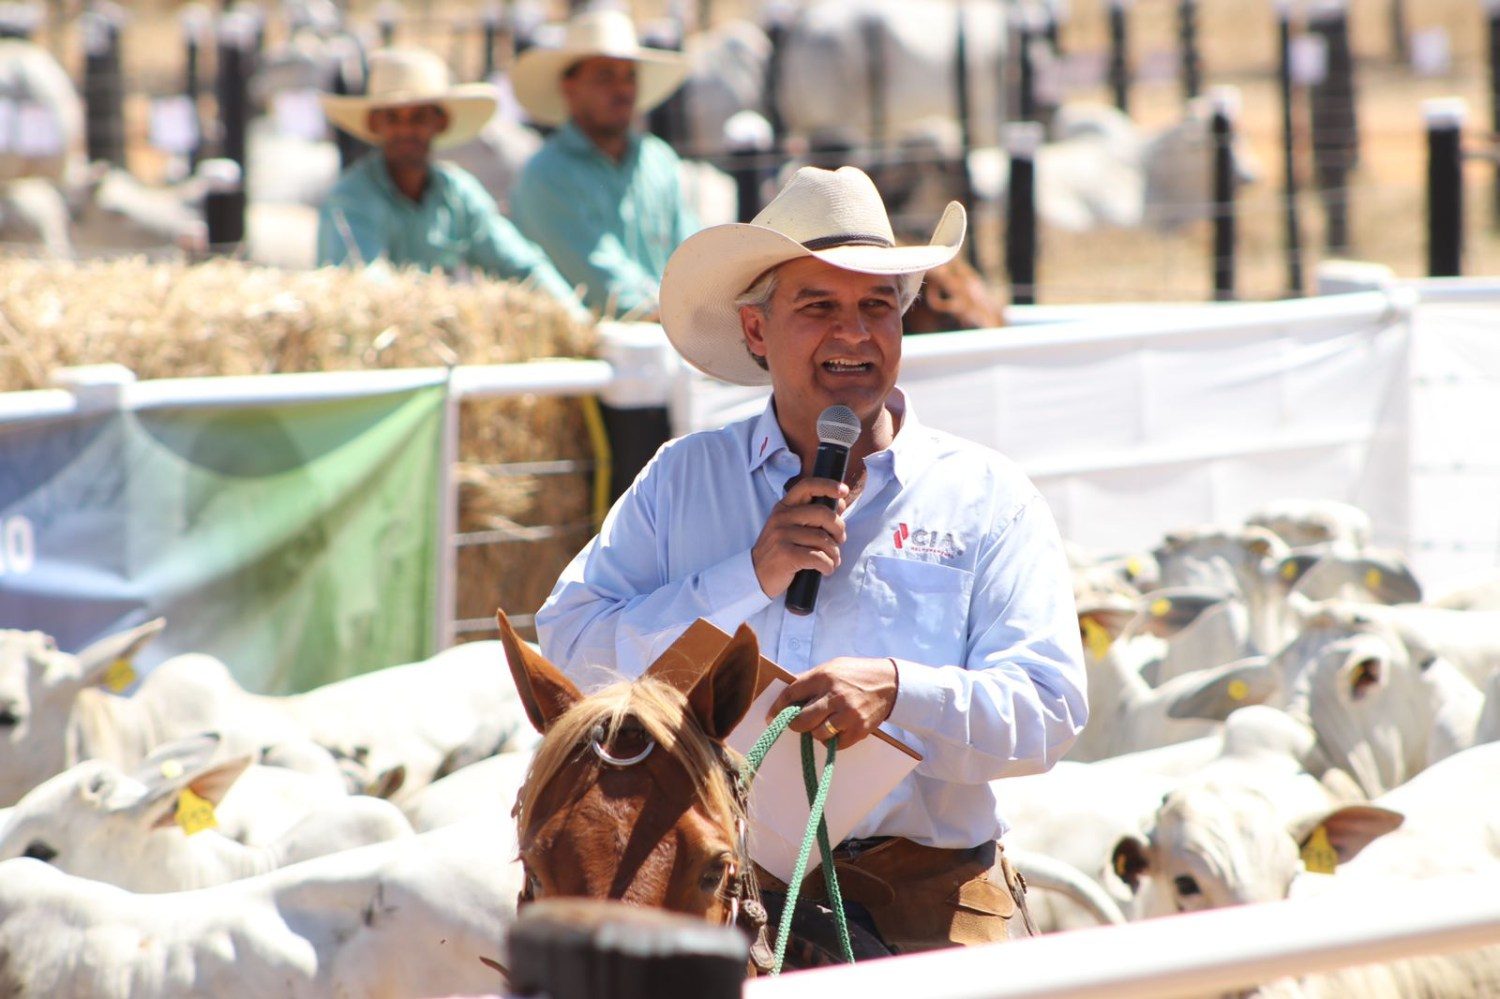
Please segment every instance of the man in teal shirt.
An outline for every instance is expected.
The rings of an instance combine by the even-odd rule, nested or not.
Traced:
[[[568,280],[584,287],[586,305],[601,313],[655,317],[659,283],[668,258],[679,243],[698,228],[697,220],[683,202],[678,179],[679,158],[663,140],[632,130],[634,118],[667,98],[683,81],[687,67],[679,54],[639,46],[631,19],[619,10],[585,12],[569,22],[562,47],[530,49],[519,58],[511,76],[517,98],[536,123],[559,126],[525,168],[510,203],[519,230],[542,247]]]
[[[432,161],[432,149],[461,144],[474,136],[494,112],[497,97],[489,84],[450,86],[446,66],[435,54],[417,49],[386,49],[370,55],[369,97],[323,95],[324,111],[333,124],[378,147],[349,168],[326,198],[319,215],[318,264],[366,264],[380,258],[395,264],[459,274],[471,268],[494,277],[530,281],[581,315],[583,311],[574,292],[544,253],[501,215],[494,200],[471,174],[452,164]]]

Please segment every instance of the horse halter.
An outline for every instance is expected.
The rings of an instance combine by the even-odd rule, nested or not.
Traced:
[[[749,785],[721,745],[716,745],[716,756],[733,790],[739,812],[735,832],[735,856],[727,871],[728,916],[721,925],[738,927],[750,938],[752,960],[762,973],[769,971],[774,959],[767,938],[768,915],[761,901],[748,848],[748,824],[745,817],[748,813]],[[638,765],[650,756],[657,744],[648,736],[643,747],[630,756],[617,756],[609,749],[603,725],[596,725],[590,733],[588,747],[603,765],[617,769],[624,769]],[[535,900],[534,882],[530,872],[526,870],[526,878],[517,900],[518,907]]]

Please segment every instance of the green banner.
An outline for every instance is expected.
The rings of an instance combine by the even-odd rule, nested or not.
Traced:
[[[28,572],[0,575],[0,626],[50,629],[66,649],[124,624],[164,615],[168,627],[148,651],[147,663],[177,652],[204,652],[224,660],[248,689],[266,692],[298,691],[374,668],[423,658],[433,650],[438,536],[438,496],[445,387],[441,384],[411,390],[295,404],[150,409],[0,429],[0,446],[42,478],[0,497],[0,515],[26,520],[34,536]]]

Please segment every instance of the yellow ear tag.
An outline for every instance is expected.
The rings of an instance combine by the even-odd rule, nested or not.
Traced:
[[[1167,615],[1171,609],[1171,602],[1166,598],[1159,598],[1150,605],[1150,612],[1153,617],[1163,617]]]
[[[1297,566],[1295,562],[1288,561],[1283,566],[1281,570],[1281,574],[1284,579],[1289,580],[1293,579],[1297,573]]]
[[[179,796],[175,819],[186,835],[190,836],[206,829],[214,828],[218,825],[213,804],[206,799],[198,795],[189,788],[183,788]]]
[[[1244,680],[1236,679],[1230,682],[1227,688],[1227,694],[1232,701],[1239,702],[1245,700],[1249,694],[1249,686]]]
[[[1085,617],[1082,621],[1082,627],[1085,645],[1090,656],[1097,660],[1104,658],[1113,642],[1108,630],[1091,618]]]
[[[1143,570],[1143,566],[1139,558],[1132,556],[1127,561],[1125,567],[1128,574],[1132,580],[1142,575]]]
[[[1364,578],[1364,582],[1367,588],[1373,590],[1379,589],[1383,582],[1383,574],[1377,569],[1372,568],[1367,571]]]
[[[137,675],[130,661],[123,659],[117,659],[106,670],[104,676],[104,685],[112,692],[118,694],[122,692],[137,680]]]
[[[170,759],[163,762],[160,767],[160,772],[162,776],[169,780],[174,780],[180,777],[184,771],[184,767],[180,761],[174,759]]]
[[[1307,871],[1311,873],[1328,874],[1335,873],[1338,861],[1337,853],[1330,843],[1325,826],[1319,824],[1301,851],[1301,858]]]

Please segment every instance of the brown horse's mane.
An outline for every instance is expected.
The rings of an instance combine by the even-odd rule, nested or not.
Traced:
[[[612,684],[576,703],[553,722],[536,749],[516,804],[517,827],[523,844],[532,836],[537,818],[535,811],[539,796],[593,738],[596,728],[603,727],[605,744],[611,743],[627,721],[634,719],[657,745],[684,767],[708,816],[722,824],[733,842],[744,818],[744,808],[736,794],[722,753],[729,752],[708,738],[693,719],[684,695],[667,683],[648,677],[633,681]]]

